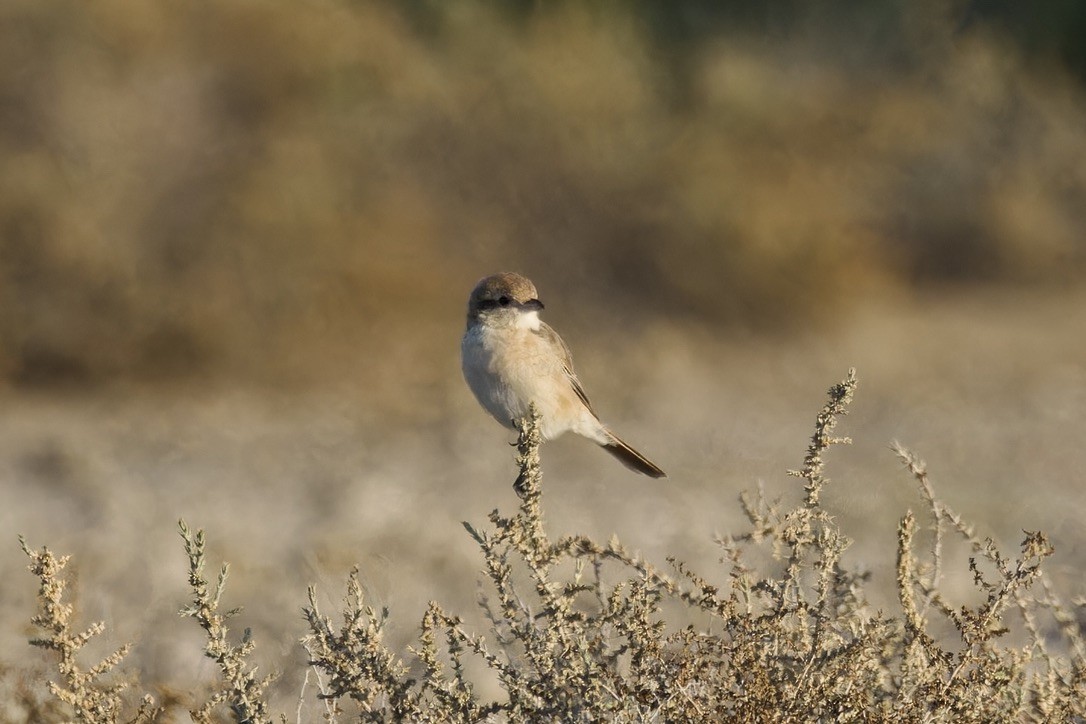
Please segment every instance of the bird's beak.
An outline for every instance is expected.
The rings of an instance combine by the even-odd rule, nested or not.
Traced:
[[[540,300],[536,299],[531,299],[521,304],[522,308],[533,311],[540,311],[544,309],[544,304]]]

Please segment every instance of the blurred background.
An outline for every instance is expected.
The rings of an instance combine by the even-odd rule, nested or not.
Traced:
[[[1085,562],[1086,295],[1086,5],[1069,0],[1030,5],[1000,0],[505,2],[318,0],[278,5],[242,0],[147,3],[8,0],[0,6],[0,524],[0,623],[4,666],[40,661],[25,644],[35,589],[15,537],[76,555],[80,612],[107,621],[115,642],[136,641],[132,659],[148,685],[208,680],[197,627],[174,616],[184,599],[184,559],[175,520],[207,529],[213,555],[233,564],[227,604],[243,604],[267,671],[302,662],[300,608],[309,582],[335,607],[351,564],[359,563],[373,603],[392,607],[391,640],[410,640],[428,598],[472,616],[479,562],[459,522],[514,508],[511,437],[478,408],[459,375],[459,343],[467,294],[480,276],[507,269],[531,276],[602,417],[671,474],[660,484],[633,475],[583,441],[562,439],[544,448],[551,531],[619,537],[657,562],[672,553],[706,573],[719,569],[712,535],[742,529],[736,494],[763,482],[769,494],[789,499],[824,390],[857,366],[861,390],[843,430],[856,444],[831,452],[827,501],[855,543],[850,564],[871,569],[892,606],[895,525],[906,509],[923,507],[888,445],[896,438],[928,459],[939,495],[1011,553],[1025,528],[1048,531],[1058,549],[1051,571],[1073,584]],[[278,689],[291,712],[301,685],[297,665]],[[970,580],[962,564],[958,594],[969,601]]]

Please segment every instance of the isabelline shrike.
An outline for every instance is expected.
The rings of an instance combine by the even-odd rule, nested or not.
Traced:
[[[461,345],[463,374],[469,386],[484,409],[503,425],[511,427],[528,414],[530,404],[534,403],[541,417],[541,435],[550,440],[570,431],[594,441],[631,469],[654,478],[667,477],[663,470],[615,435],[596,415],[575,373],[569,349],[556,332],[538,317],[543,305],[532,282],[519,274],[505,272],[483,278],[473,289],[468,302],[467,327]]]

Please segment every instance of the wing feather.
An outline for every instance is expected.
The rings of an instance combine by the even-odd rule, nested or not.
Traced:
[[[573,368],[572,354],[563,339],[545,322],[541,322],[535,333],[544,338],[551,347],[561,352],[564,371],[576,395],[597,420],[598,416],[587,396]]]

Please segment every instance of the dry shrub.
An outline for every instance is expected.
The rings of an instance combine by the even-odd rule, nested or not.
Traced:
[[[869,575],[842,563],[850,543],[820,499],[828,480],[823,457],[832,446],[850,441],[833,434],[857,387],[852,372],[829,391],[802,467],[790,473],[803,483],[803,494],[790,505],[759,493],[741,496],[750,529],[720,540],[723,567],[719,583],[673,559],[666,573],[613,540],[604,544],[576,534],[553,539],[544,526],[537,417],[521,423],[518,448],[520,508],[511,518],[493,511],[488,529],[464,524],[482,552],[488,592],[480,599],[490,629],[479,635],[437,603],[431,603],[422,620],[418,644],[408,652],[393,651],[382,640],[387,613],[365,603],[357,571],[350,576],[341,622],[320,612],[313,588],[304,611],[309,630],[303,641],[328,721],[751,721],[1074,722],[1086,717],[1086,650],[1075,610],[1059,599],[1040,567],[1053,550],[1042,533],[1027,533],[1017,558],[1004,555],[936,497],[922,461],[896,446],[919,489],[930,522],[923,533],[912,511],[903,516],[898,533],[898,616],[873,610],[864,597]],[[122,714],[121,686],[100,681],[119,663],[125,649],[86,671],[75,662],[81,647],[100,627],[77,636],[70,633],[71,606],[63,603],[62,559],[26,549],[42,585],[37,626],[49,634],[35,643],[58,653],[61,680],[49,689],[86,722],[152,719],[160,711],[147,699],[134,714]],[[247,662],[253,643],[230,644],[219,604],[227,569],[213,588],[204,577],[204,536],[183,526],[194,602],[183,613],[197,618],[209,636],[206,652],[219,666],[220,683],[205,705],[191,711],[198,722],[229,711],[236,721],[272,722],[263,696],[266,685]],[[945,550],[953,541],[967,545],[978,601],[954,603],[942,591]],[[479,665],[496,679],[502,695],[495,698],[480,693]]]
[[[1080,85],[1056,69],[1028,64],[1013,46],[979,22],[956,34],[960,19],[927,3],[878,3],[891,44],[845,34],[851,9],[782,36],[760,37],[725,25],[684,45],[659,40],[648,11],[618,4],[540,3],[516,15],[482,2],[430,3],[331,0],[270,5],[243,0],[164,4],[132,9],[131,3],[10,0],[0,10],[0,153],[0,374],[24,384],[219,373],[238,379],[320,379],[331,365],[413,367],[431,356],[417,351],[475,278],[499,268],[516,267],[557,287],[585,288],[651,311],[717,323],[752,319],[768,328],[832,310],[874,287],[935,280],[1082,279],[1086,217],[1086,105]],[[368,344],[386,350],[383,361],[357,353]]]
[[[47,680],[47,688],[60,705],[51,714],[63,713],[64,718],[74,717],[83,722],[152,722],[159,713],[151,697],[145,695],[136,707],[129,707],[123,694],[130,684],[120,674],[118,667],[131,648],[129,643],[89,667],[82,663],[80,654],[88,644],[105,630],[105,624],[97,621],[81,632],[73,627],[74,606],[65,600],[68,582],[62,573],[71,557],[57,557],[47,549],[31,550],[21,537],[20,544],[31,561],[29,569],[41,581],[38,595],[39,611],[30,621],[41,632],[42,636],[30,640],[29,644],[52,652],[56,655],[59,680]],[[42,716],[44,711],[28,712],[28,716]]]
[[[857,380],[851,375],[831,389],[802,468],[792,473],[805,483],[803,501],[790,508],[759,495],[742,498],[752,529],[721,541],[728,583],[717,586],[673,559],[667,575],[611,540],[605,546],[577,535],[551,541],[543,527],[536,433],[533,424],[523,426],[519,444],[523,501],[516,517],[491,514],[492,532],[467,528],[481,547],[492,593],[482,602],[492,625],[488,640],[465,629],[460,620],[433,603],[424,620],[417,657],[423,667],[418,679],[406,680],[408,667],[381,644],[379,619],[361,600],[355,578],[339,630],[319,614],[311,595],[309,645],[314,664],[332,678],[325,697],[359,701],[362,720],[476,721],[488,717],[512,721],[974,721],[1072,720],[1084,715],[1083,641],[1074,619],[1041,576],[1040,562],[1052,552],[1041,533],[1028,533],[1018,560],[1004,558],[990,541],[981,541],[951,510],[934,499],[922,465],[904,451],[931,513],[936,543],[921,563],[914,549],[915,516],[907,513],[900,529],[898,579],[903,615],[897,619],[872,610],[863,596],[868,574],[846,569],[840,559],[850,544],[819,501],[825,484],[823,453],[832,445],[848,441],[831,434],[852,397]],[[979,605],[955,607],[938,592],[943,537],[956,533],[976,551],[970,567],[985,601]],[[497,674],[506,699],[482,700],[465,677],[465,657],[478,657]],[[1024,620],[1025,646],[1005,643],[1010,609]],[[381,679],[361,666],[362,661],[387,661],[398,676]],[[950,621],[957,636],[940,640],[928,632],[939,615]],[[676,602],[687,610],[677,616],[666,604]]]

